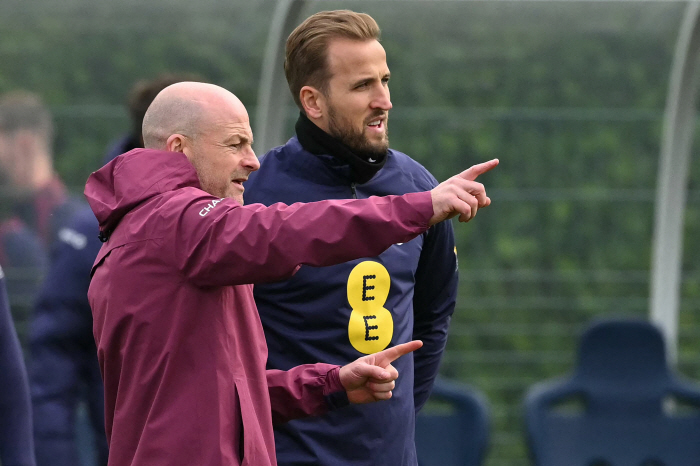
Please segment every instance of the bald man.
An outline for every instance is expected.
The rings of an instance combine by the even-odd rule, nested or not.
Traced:
[[[260,166],[251,148],[253,137],[246,109],[234,95],[217,86],[200,83],[179,83],[162,90],[145,115],[143,133],[146,147],[123,154],[90,176],[84,191],[100,224],[100,238],[105,242],[95,262],[88,296],[92,309],[99,362],[105,386],[106,430],[110,448],[109,465],[187,466],[276,465],[272,424],[329,411],[350,404],[389,399],[398,374],[390,362],[422,345],[414,340],[362,358],[342,367],[321,363],[295,367],[288,371],[266,370],[267,349],[252,293],[252,284],[290,277],[301,264],[324,266],[377,254],[396,242],[407,242],[437,222],[458,215],[463,222],[472,219],[478,208],[491,204],[482,185],[472,179],[497,165],[497,160],[477,165],[428,192],[359,200],[326,201],[290,205],[243,205],[243,181]]]

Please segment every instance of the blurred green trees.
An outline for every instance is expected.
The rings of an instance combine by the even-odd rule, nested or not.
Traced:
[[[442,369],[444,374],[484,389],[493,407],[495,431],[489,465],[523,464],[525,457],[522,441],[520,402],[529,383],[570,371],[578,334],[593,317],[615,314],[647,316],[650,251],[661,124],[674,45],[685,3],[681,2],[462,2],[315,2],[309,11],[345,6],[372,14],[380,24],[392,74],[390,86],[394,105],[390,120],[392,146],[413,156],[441,180],[475,163],[498,156],[502,165],[482,178],[494,203],[468,225],[456,225],[461,274],[460,296]],[[238,94],[254,116],[261,62],[275,2],[175,1],[86,0],[21,2],[9,0],[0,4],[0,92],[22,87],[41,93],[54,110],[57,125],[56,164],[60,173],[76,192],[102,159],[107,143],[128,128],[124,99],[133,81],[168,71],[193,72]],[[679,369],[700,380],[698,357],[700,336],[699,199],[700,170],[694,162],[687,219]]]

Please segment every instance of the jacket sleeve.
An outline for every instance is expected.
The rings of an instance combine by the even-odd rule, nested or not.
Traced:
[[[177,266],[188,279],[201,286],[219,286],[258,283],[280,280],[291,276],[300,265],[327,266],[358,258],[378,255],[394,243],[408,241],[426,230],[433,211],[430,192],[355,200],[328,200],[310,203],[297,203],[288,206],[280,203],[267,207],[257,204],[243,206],[230,199],[218,200],[207,196],[191,199],[176,221],[173,257]]]
[[[27,375],[19,343],[10,312],[2,271],[0,268],[0,372],[4,381],[2,390],[0,390],[0,459],[3,465],[12,466],[31,466],[35,464],[33,447],[31,413]]]
[[[29,377],[33,410],[35,451],[38,464],[67,465],[75,461],[76,448],[74,438],[76,405],[84,392],[88,395],[90,412],[92,418],[95,438],[102,457],[106,454],[104,427],[103,391],[92,330],[92,315],[87,298],[90,268],[101,245],[97,237],[98,225],[93,213],[86,208],[67,225],[60,228],[51,263],[35,305],[30,331],[31,358],[29,362]]]
[[[267,370],[266,374],[271,404],[273,424],[278,425],[294,419],[310,416],[317,416],[325,413],[330,409],[338,408],[349,404],[346,393],[340,381],[339,374],[340,366],[319,363],[297,366],[288,371],[274,370]]]
[[[414,397],[416,412],[420,410],[429,397],[447,340],[449,323],[454,310],[458,284],[457,260],[453,228],[451,222],[442,222],[433,226],[427,233],[417,270],[413,303],[414,311],[414,339],[422,339],[424,346],[414,353]]]

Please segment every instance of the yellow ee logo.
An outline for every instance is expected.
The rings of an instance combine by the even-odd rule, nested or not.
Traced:
[[[350,316],[348,327],[349,340],[354,348],[361,353],[370,354],[378,352],[386,348],[391,341],[393,334],[393,319],[391,313],[383,307],[387,299],[391,282],[388,271],[382,264],[372,261],[365,261],[358,264],[350,273],[347,284],[347,294],[349,303],[353,310]]]

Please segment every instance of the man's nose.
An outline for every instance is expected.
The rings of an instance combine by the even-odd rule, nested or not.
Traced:
[[[244,158],[243,161],[245,167],[252,171],[257,171],[260,167],[260,162],[252,148],[250,146],[248,152]]]
[[[381,86],[376,92],[371,104],[372,108],[378,108],[386,111],[390,110],[393,106],[390,99],[390,94],[388,86]]]

